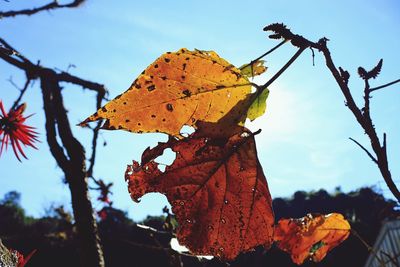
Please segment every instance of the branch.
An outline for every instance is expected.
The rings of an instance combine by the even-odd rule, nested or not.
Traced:
[[[15,49],[3,39],[0,38],[0,58],[6,62],[24,71],[27,77],[27,81],[22,89],[20,95],[15,102],[14,105],[19,103],[29,84],[33,80],[40,79],[43,92],[44,107],[46,118],[46,125],[47,139],[50,149],[58,164],[64,171],[67,170],[69,160],[60,144],[58,142],[56,137],[58,133],[54,125],[57,124],[59,133],[64,145],[69,148],[66,150],[71,152],[78,143],[66,141],[71,139],[72,134],[70,128],[64,126],[69,124],[66,117],[62,114],[66,112],[63,106],[59,83],[66,82],[80,86],[85,89],[91,90],[97,93],[96,100],[96,109],[101,107],[102,100],[104,100],[108,92],[104,85],[77,77],[66,72],[60,72],[58,73],[54,70],[40,66],[39,64],[34,64]],[[92,152],[88,174],[92,175],[95,159],[99,124],[93,131],[92,148]],[[56,110],[55,107],[63,108],[60,110]]]
[[[48,68],[43,67],[38,64],[34,64],[20,53],[4,40],[5,39],[0,38],[0,44],[4,46],[5,49],[0,49],[0,58],[12,65],[26,72],[27,77],[33,80],[45,76],[47,73]],[[56,78],[58,82],[66,82],[80,86],[85,89],[89,89],[98,93],[105,96],[107,95],[107,90],[104,85],[77,77],[66,72],[57,73],[54,71]],[[12,53],[8,52],[12,50]]]
[[[53,2],[46,4],[42,6],[30,9],[25,9],[21,10],[13,11],[0,12],[0,19],[8,17],[13,17],[21,15],[28,15],[28,16],[44,11],[49,11],[55,9],[68,8],[72,8],[80,6],[85,0],[75,0],[72,2],[68,4],[59,4],[57,0],[54,0]]]
[[[54,108],[53,101],[52,102],[53,97],[51,91],[51,86],[50,88],[45,80],[41,80],[41,84],[43,95],[43,101],[46,121],[45,124],[47,140],[51,152],[57,163],[63,171],[65,173],[67,173],[69,169],[69,162],[68,158],[64,155],[64,150],[59,144],[57,140],[57,133],[55,125],[56,121]]]
[[[382,89],[386,87],[390,86],[399,82],[400,82],[400,79],[398,79],[396,80],[383,85],[377,87],[371,88],[370,87],[370,92],[376,91],[377,90]]]
[[[346,105],[350,110],[359,124],[363,129],[370,140],[371,146],[375,154],[375,157],[371,157],[373,155],[369,152],[367,153],[373,161],[377,163],[382,176],[385,182],[392,193],[400,203],[400,192],[393,180],[388,164],[386,146],[386,134],[384,138],[383,146],[382,147],[369,113],[369,93],[374,90],[378,90],[375,88],[369,89],[368,79],[375,78],[379,73],[382,66],[382,59],[376,67],[369,72],[366,72],[367,75],[362,75],[362,78],[366,81],[364,93],[364,103],[363,112],[360,110],[355,102],[347,83],[348,77],[349,77],[348,73],[337,69],[332,59],[331,54],[327,46],[328,38],[322,38],[317,42],[310,41],[302,36],[293,34],[284,24],[275,23],[267,26],[263,29],[266,31],[272,31],[273,33],[269,38],[278,39],[290,40],[293,45],[300,48],[300,49],[309,47],[317,49],[323,53],[326,63],[326,65],[335,79],[346,100]],[[398,82],[397,80],[392,83],[379,87],[379,89]],[[365,152],[369,151],[356,142]],[[341,76],[345,74],[347,76]]]
[[[107,92],[107,90],[104,85],[79,78],[79,77],[72,75],[66,72],[62,72],[58,74],[57,75],[57,79],[61,82],[66,82],[81,86],[82,88],[87,89],[98,92],[100,94],[104,97],[106,96]]]
[[[31,81],[31,79],[27,77],[26,81],[23,88],[19,89],[20,90],[20,94],[13,104],[11,108],[11,109],[15,109],[19,104],[22,99],[23,96],[28,88],[29,85]]]
[[[241,70],[251,65],[252,65],[262,58],[266,56],[274,51],[287,42],[286,41],[285,39],[284,41],[283,41],[271,49],[260,56],[253,60],[249,63],[241,67],[240,66],[240,70]]]
[[[352,227],[351,232],[352,234],[360,240],[362,244],[366,247],[368,251],[372,253],[379,263],[380,265],[380,267],[385,267],[385,264],[383,260],[379,257],[377,252],[375,251],[373,247],[372,247],[359,235],[357,231],[355,231]]]
[[[368,79],[367,79],[363,82],[365,82],[364,93],[364,107],[362,108],[363,116],[368,120],[370,117],[370,88]]]
[[[289,66],[298,58],[305,49],[306,48],[299,48],[299,49],[279,71],[269,80],[262,86],[260,88],[258,94],[259,96],[262,92],[264,90],[274,82]]]
[[[371,158],[372,161],[378,165],[378,162],[374,156],[362,145],[357,141],[355,139],[351,138],[348,138],[352,141],[358,145],[361,149],[365,151],[367,155]]]

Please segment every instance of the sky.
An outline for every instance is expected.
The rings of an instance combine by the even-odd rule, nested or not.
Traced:
[[[170,0],[127,1],[89,0],[79,8],[44,12],[31,17],[8,18],[0,20],[0,36],[34,62],[40,61],[43,66],[65,70],[72,64],[68,71],[80,77],[105,84],[112,98],[125,91],[136,77],[162,53],[182,48],[212,50],[233,64],[239,66],[250,61],[276,45],[262,30],[268,23],[283,22],[295,32],[315,41],[326,36],[335,63],[351,72],[350,85],[357,102],[362,103],[363,82],[356,73],[358,65],[370,69],[376,65],[380,58],[384,58],[382,73],[370,86],[377,86],[399,78],[400,46],[400,2],[396,0],[278,1],[213,1],[209,0],[197,1]],[[345,105],[343,96],[324,63],[323,56],[316,51],[314,67],[310,50],[306,50],[300,57],[270,88],[266,114],[247,126],[253,130],[263,129],[256,139],[259,158],[264,170],[273,197],[288,197],[298,190],[318,190],[322,188],[332,192],[339,185],[346,192],[364,186],[374,186],[388,197],[391,196],[376,167],[363,151],[347,138],[351,137],[368,146],[368,140]],[[51,155],[45,138],[43,105],[38,81],[28,91],[23,100],[28,104],[27,114],[34,113],[27,123],[36,127],[40,135],[39,150],[26,149],[29,159],[19,163],[10,150],[0,157],[0,198],[12,189],[22,193],[22,205],[30,216],[42,216],[51,204],[70,206],[69,189],[63,182],[63,175]],[[139,158],[143,150],[168,138],[162,134],[133,134],[122,131],[102,131],[94,175],[114,184],[112,197],[115,207],[125,210],[134,220],[141,220],[148,215],[159,215],[167,202],[166,197],[155,193],[144,196],[139,204],[132,203],[123,177],[126,165]],[[400,84],[373,93],[371,108],[374,122],[380,135],[387,133],[390,168],[396,181],[400,185]],[[64,84],[64,100],[72,126],[80,122],[95,111],[95,97],[93,93],[69,84]],[[22,86],[25,80],[22,72],[0,60],[0,98],[9,109],[19,93],[9,81],[10,77],[18,85]],[[294,53],[295,49],[287,44],[266,58],[267,73],[254,81],[260,83],[266,82]],[[0,11],[41,5],[47,1],[33,1],[12,0],[0,2]],[[91,131],[73,126],[74,133],[90,152]],[[102,206],[96,199],[98,192],[91,192],[95,209]]]

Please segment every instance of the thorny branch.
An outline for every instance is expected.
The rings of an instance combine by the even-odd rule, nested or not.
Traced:
[[[21,15],[28,15],[28,16],[44,11],[48,11],[56,9],[67,8],[72,8],[77,7],[84,3],[87,0],[75,0],[70,3],[66,4],[59,4],[57,0],[55,0],[51,2],[42,6],[30,9],[25,9],[13,11],[8,11],[0,12],[0,19],[8,17],[13,17]]]
[[[354,140],[368,155],[378,166],[382,176],[389,189],[400,203],[400,192],[393,180],[392,175],[389,169],[387,157],[386,138],[386,134],[384,134],[382,145],[378,136],[370,115],[369,109],[370,101],[370,93],[374,91],[394,84],[400,81],[400,79],[378,87],[370,88],[369,81],[372,78],[376,78],[380,71],[382,66],[382,59],[372,70],[368,72],[360,66],[359,71],[359,75],[365,81],[364,96],[364,107],[360,109],[355,102],[348,85],[349,73],[340,67],[336,68],[331,56],[330,51],[327,46],[328,39],[324,37],[317,42],[310,41],[302,36],[294,34],[283,24],[275,23],[265,27],[263,31],[269,31],[273,32],[269,37],[273,39],[283,39],[291,42],[293,46],[299,47],[299,51],[309,48],[316,49],[323,54],[328,68],[334,77],[342,92],[346,100],[346,105],[350,110],[359,124],[363,129],[370,140],[371,146],[375,156],[368,152],[366,148]]]

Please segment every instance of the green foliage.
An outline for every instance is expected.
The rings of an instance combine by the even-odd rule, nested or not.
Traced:
[[[261,116],[265,113],[266,109],[266,101],[269,95],[269,90],[267,89],[265,89],[255,100],[250,107],[247,113],[247,117],[252,121]]]

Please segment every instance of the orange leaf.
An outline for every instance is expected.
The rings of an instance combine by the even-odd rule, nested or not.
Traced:
[[[350,224],[344,219],[343,215],[336,213],[326,215],[314,214],[307,214],[305,217],[297,219],[281,219],[276,226],[274,238],[279,248],[290,254],[293,262],[297,264],[301,264],[308,258],[316,262],[321,261],[329,251],[341,243],[349,236],[350,230]]]
[[[200,129],[186,139],[180,140],[172,138],[166,143],[161,143],[153,149],[148,149],[143,153],[141,166],[136,160],[127,168],[126,175],[131,196],[134,201],[138,201],[145,194],[151,192],[159,192],[165,194],[171,204],[179,225],[177,235],[179,242],[187,247],[195,254],[212,255],[228,260],[232,260],[240,253],[251,249],[259,245],[270,246],[272,242],[274,218],[271,203],[271,198],[265,177],[258,159],[253,134],[244,128],[240,132],[229,137],[204,137]],[[164,172],[160,171],[154,159],[163,153],[165,148],[171,148],[176,154],[176,158],[172,165],[166,167]]]
[[[88,122],[105,119],[103,129],[122,129],[137,133],[148,132],[161,132],[177,136],[184,125],[194,126],[197,121],[217,122],[231,110],[235,107],[239,111],[235,115],[235,124],[245,121],[246,112],[251,103],[246,102],[251,92],[251,85],[248,79],[234,66],[220,57],[214,51],[202,51],[198,50],[192,51],[183,48],[173,53],[169,52],[162,55],[154,62],[137,78],[126,92],[118,96],[80,124],[84,125]]]

